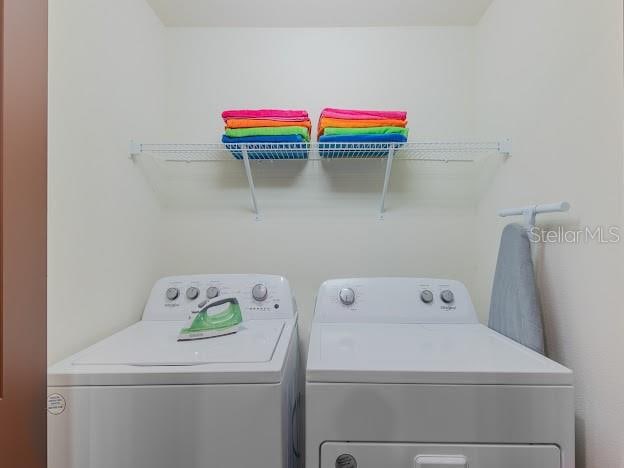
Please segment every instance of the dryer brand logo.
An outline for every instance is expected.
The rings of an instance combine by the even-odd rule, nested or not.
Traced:
[[[49,414],[54,415],[58,415],[64,412],[66,408],[66,401],[62,395],[57,393],[52,394],[48,395],[47,402],[47,410]]]

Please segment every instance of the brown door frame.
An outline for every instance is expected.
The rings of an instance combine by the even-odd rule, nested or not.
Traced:
[[[1,81],[0,94],[0,219],[0,262],[0,467],[41,468],[46,466],[46,258],[47,188],[47,0],[0,0]]]

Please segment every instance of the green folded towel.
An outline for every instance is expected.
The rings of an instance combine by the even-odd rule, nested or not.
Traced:
[[[232,129],[227,127],[225,131],[226,136],[233,138],[257,136],[272,136],[295,135],[300,135],[305,141],[309,141],[310,138],[308,129],[306,127],[298,126],[286,126],[282,127],[264,127],[238,128]]]
[[[328,127],[324,129],[324,135],[339,135],[372,134],[398,134],[408,137],[408,128],[389,126],[382,126],[380,127],[349,128],[335,127]]]

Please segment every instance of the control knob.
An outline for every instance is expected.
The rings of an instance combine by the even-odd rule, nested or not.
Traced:
[[[432,301],[433,302],[434,297],[432,292],[429,290],[423,290],[420,295],[421,301],[429,305]]]
[[[211,286],[207,288],[207,298],[209,299],[213,299],[219,296],[220,292],[218,288],[214,286]]]
[[[352,305],[355,301],[355,294],[352,288],[344,288],[340,290],[339,294],[339,298],[342,304],[347,305]]]
[[[443,290],[440,294],[441,299],[444,303],[449,304],[453,302],[454,300],[454,295],[452,291],[450,290]]]
[[[193,286],[190,287],[186,289],[186,297],[190,300],[194,300],[198,297],[200,292],[198,288]]]
[[[268,290],[266,286],[263,284],[256,284],[252,289],[252,297],[257,301],[263,301],[267,298],[268,294]]]
[[[177,299],[179,296],[179,289],[175,287],[171,287],[166,290],[166,297],[169,301],[173,301]]]

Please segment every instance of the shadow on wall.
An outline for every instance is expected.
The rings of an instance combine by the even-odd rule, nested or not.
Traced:
[[[252,161],[251,168],[261,209],[284,208],[333,210],[374,210],[381,195],[386,167],[386,158],[362,160],[350,159],[295,161]],[[143,155],[135,159],[163,207],[181,209],[217,209],[235,212],[248,211],[249,185],[241,161],[167,162]],[[393,164],[389,188],[388,204],[395,208],[463,208],[474,209],[482,190],[482,186],[496,169],[497,163],[449,162],[396,160]]]
[[[585,443],[586,439],[586,429],[585,420],[577,414],[575,417],[575,427],[576,437],[575,441],[576,451],[576,465],[580,467],[588,466],[587,464]]]
[[[543,243],[533,243],[531,247],[535,272],[535,276],[538,287],[539,299],[543,317],[546,346],[546,355],[559,362],[562,362],[562,356],[558,355],[555,351],[563,349],[564,340],[561,334],[563,328],[555,322],[556,318],[552,312],[554,307],[556,296],[558,292],[557,284],[550,280],[557,277],[545,268],[547,264],[546,260],[548,245]],[[580,230],[579,220],[566,213],[563,217],[558,217],[556,223],[539,225],[539,228],[549,231],[555,232],[560,229],[575,231]],[[573,247],[570,245],[563,245],[562,248]],[[554,249],[557,246],[549,246]]]

